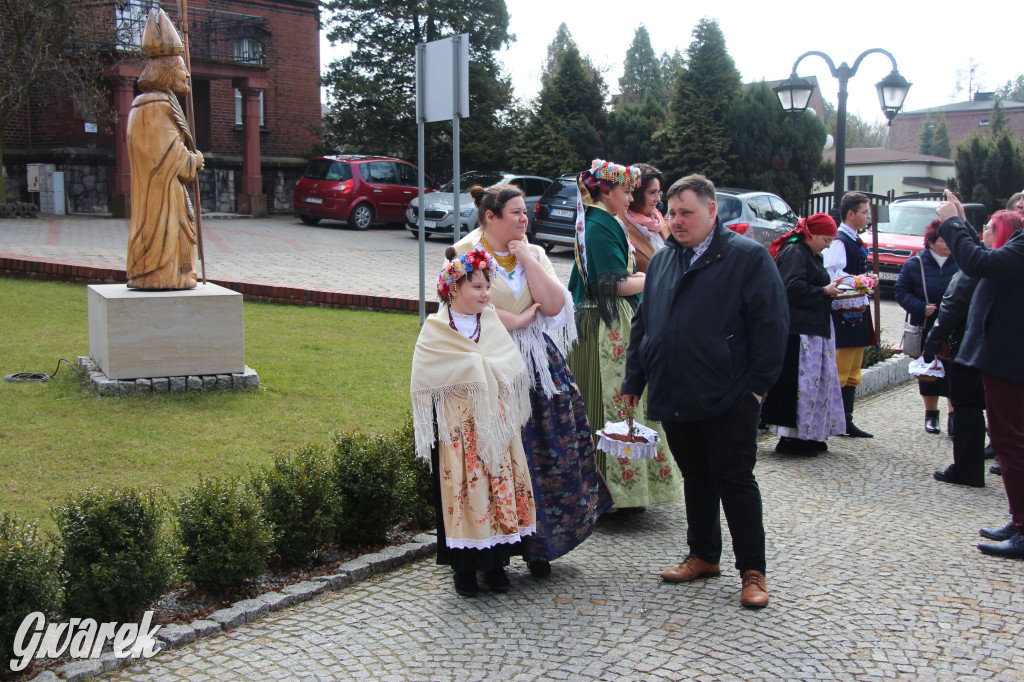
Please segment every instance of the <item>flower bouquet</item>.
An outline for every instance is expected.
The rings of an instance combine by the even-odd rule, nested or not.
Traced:
[[[598,450],[618,458],[639,459],[654,459],[657,455],[657,447],[660,440],[658,433],[652,429],[634,421],[631,412],[625,421],[615,422],[606,422],[605,427],[598,432]]]

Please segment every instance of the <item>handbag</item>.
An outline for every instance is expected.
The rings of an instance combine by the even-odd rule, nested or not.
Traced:
[[[924,325],[915,325],[910,323],[910,315],[908,311],[906,315],[902,340],[902,345],[904,354],[915,359],[921,356],[923,349]],[[919,259],[919,263],[921,267],[922,278],[922,282],[926,306],[930,304],[928,299],[923,260]]]

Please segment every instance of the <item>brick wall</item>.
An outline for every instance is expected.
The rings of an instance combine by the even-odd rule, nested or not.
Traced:
[[[264,124],[260,135],[265,177],[280,168],[293,174],[294,168],[267,163],[266,157],[303,157],[317,140],[310,128],[320,124],[319,56],[319,31],[317,23],[317,1],[311,0],[190,0],[189,7],[258,16],[268,19],[270,35],[265,56],[266,69],[252,69],[252,73],[265,78],[270,84],[264,92]],[[16,116],[2,139],[9,153],[8,163],[44,161],[58,164],[86,161],[102,165],[113,162],[115,142],[110,123],[100,123],[98,133],[85,133],[83,120],[76,118],[69,101],[56,94],[39,94]],[[197,120],[197,133],[209,139],[209,148],[203,150],[217,159],[210,165],[241,169],[243,131],[240,125],[236,125],[234,88],[230,80],[211,80],[209,84],[209,107],[197,103],[196,112],[205,115],[209,111],[209,121]],[[173,2],[164,8],[176,18]],[[271,195],[275,193],[274,187],[266,186],[263,191]]]

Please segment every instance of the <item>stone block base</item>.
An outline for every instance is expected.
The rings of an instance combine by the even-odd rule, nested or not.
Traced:
[[[87,286],[90,354],[107,378],[119,380],[164,377],[229,375],[244,372],[243,296],[239,293],[209,282],[194,289],[175,291],[138,291],[121,284],[91,285]]]
[[[153,377],[130,379],[110,379],[89,356],[77,356],[77,364],[86,376],[92,390],[100,396],[125,396],[152,393],[178,393],[217,390],[235,390],[254,389],[259,387],[259,378],[256,371],[246,365],[240,373],[198,376]]]

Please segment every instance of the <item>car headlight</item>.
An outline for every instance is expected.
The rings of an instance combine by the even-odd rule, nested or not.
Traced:
[[[466,209],[462,209],[459,214],[463,217],[470,217],[473,213],[475,210],[475,208],[468,208]]]

